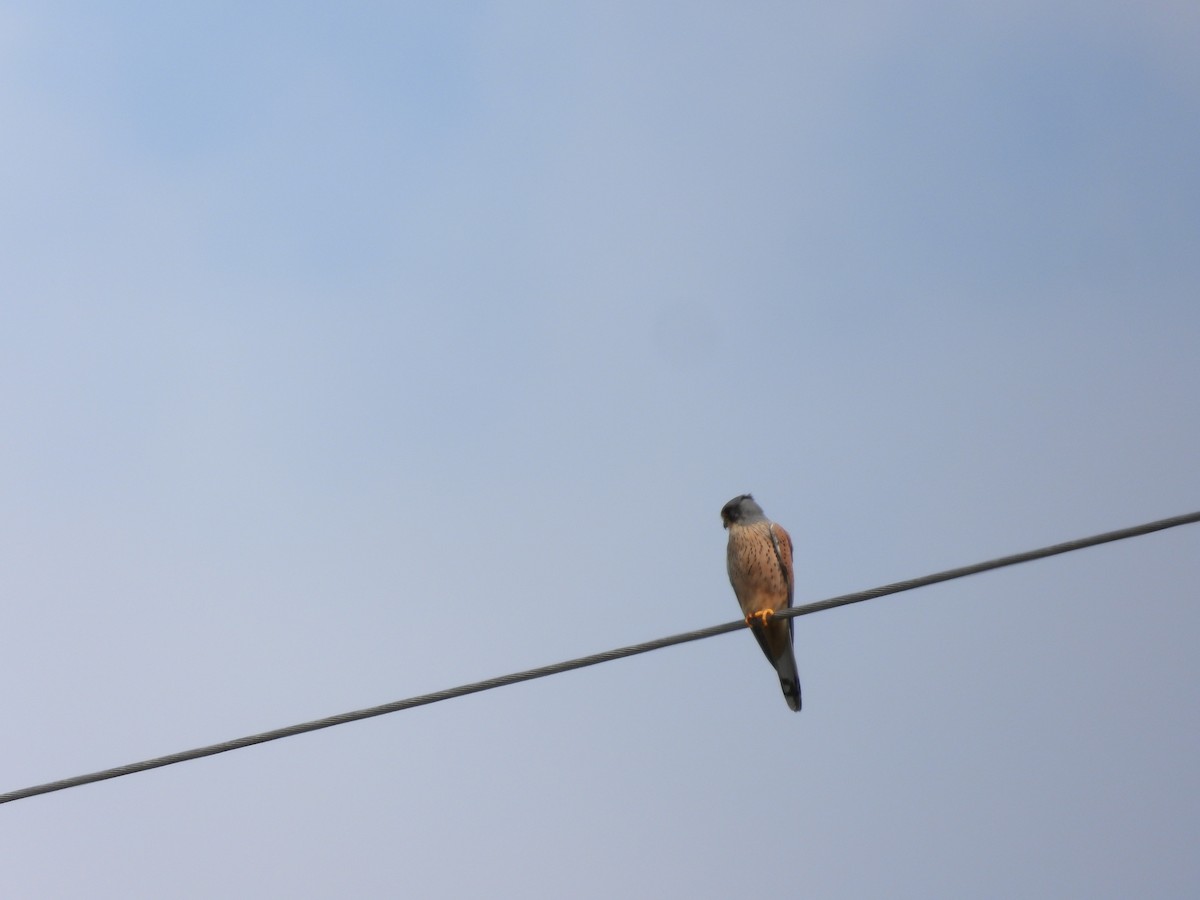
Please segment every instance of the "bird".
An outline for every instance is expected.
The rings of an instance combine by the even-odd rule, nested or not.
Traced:
[[[793,619],[784,621],[773,618],[777,611],[792,607],[794,588],[792,540],[786,530],[766,517],[762,509],[750,494],[742,494],[727,502],[721,511],[724,528],[728,530],[727,563],[729,579],[742,611],[762,650],[778,674],[783,693],[790,709],[798,712],[801,708],[801,690],[793,648]]]

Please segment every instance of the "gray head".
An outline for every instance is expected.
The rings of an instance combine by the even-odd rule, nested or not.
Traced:
[[[763,511],[750,494],[744,494],[734,498],[724,505],[721,511],[723,527],[728,528],[733,524],[748,524],[765,519]]]

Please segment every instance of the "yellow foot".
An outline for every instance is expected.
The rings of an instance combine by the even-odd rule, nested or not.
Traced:
[[[761,626],[765,627],[774,615],[774,611],[768,609],[745,615],[747,624],[751,626],[755,624],[754,620],[758,619]]]

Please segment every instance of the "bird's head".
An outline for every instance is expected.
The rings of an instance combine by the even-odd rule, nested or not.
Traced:
[[[723,527],[727,529],[734,524],[745,524],[765,518],[762,508],[757,503],[750,494],[744,494],[734,498],[725,504],[721,511]]]

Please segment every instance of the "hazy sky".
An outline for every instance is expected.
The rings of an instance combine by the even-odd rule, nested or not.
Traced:
[[[4,643],[0,793],[735,618],[718,510],[747,490],[795,537],[799,603],[1200,508],[1200,8],[1193,2],[951,3],[0,3],[0,574]],[[792,715],[754,640],[741,633],[220,756],[0,806],[3,893],[33,898],[1193,897],[1200,893],[1200,527],[1192,526],[796,620],[805,709]]]

